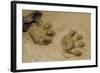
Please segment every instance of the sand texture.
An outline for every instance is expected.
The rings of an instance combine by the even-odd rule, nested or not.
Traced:
[[[90,39],[91,31],[90,33],[91,28],[90,30],[91,25],[90,27],[91,21],[90,22],[91,15],[88,13],[84,13],[68,12],[52,12],[42,11],[43,15],[41,19],[42,20],[46,23],[47,22],[51,24],[52,26],[52,28],[55,32],[55,36],[53,38],[52,42],[50,44],[46,45],[42,45],[35,43],[29,33],[29,32],[32,27],[32,25],[27,32],[23,32],[23,38],[22,36],[23,42],[22,55],[22,59],[23,63],[36,62],[54,61],[75,60],[83,60],[90,59],[91,57],[91,52],[90,54],[91,49],[90,44],[91,40]],[[74,41],[74,44],[76,44],[80,41],[84,43],[84,47],[78,47],[79,51],[81,51],[81,56],[75,56],[74,54],[70,54],[66,53],[63,47],[62,43],[62,39],[63,39],[65,35],[70,35],[68,34],[71,30],[75,30],[77,32],[82,35],[82,39],[81,39],[78,41]],[[25,16],[32,12],[33,11],[23,10],[23,14],[21,15]],[[74,50],[77,47],[73,47]],[[34,29],[33,30],[34,32]]]

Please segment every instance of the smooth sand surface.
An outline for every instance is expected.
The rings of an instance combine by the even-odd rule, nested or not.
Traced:
[[[45,12],[44,10],[43,14],[42,19],[44,22],[50,22],[53,26],[54,31],[55,29],[56,34],[54,38],[52,43],[46,46],[44,45],[39,45],[34,43],[32,39],[28,33],[29,32],[23,32],[23,42],[22,55],[22,59],[23,63],[32,62],[39,62],[43,61],[41,62],[48,61],[60,61],[67,60],[65,61],[70,60],[81,60],[90,59],[91,55],[90,54],[91,49],[90,44],[90,29],[91,25],[90,27],[91,21],[90,22],[91,15],[88,13],[83,13],[67,12]],[[82,40],[85,44],[84,50],[83,48],[82,51],[82,56],[78,57],[73,56],[69,58],[64,57],[64,53],[63,49],[61,45],[61,40],[65,34],[66,34],[71,30],[75,30],[82,34],[83,36],[83,40]],[[27,15],[28,14],[32,12],[30,11],[24,10],[23,12],[23,16]]]

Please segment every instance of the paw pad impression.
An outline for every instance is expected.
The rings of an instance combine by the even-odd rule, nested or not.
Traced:
[[[79,50],[83,48],[84,48],[85,44],[83,41],[83,35],[78,32],[74,30],[70,30],[72,31],[68,31],[70,32],[65,35],[64,36],[61,41],[62,46],[65,53],[66,54],[67,52],[67,55],[70,54],[74,56],[81,56],[82,55],[82,51]]]
[[[44,22],[40,23],[38,25],[38,23],[34,25],[33,23],[33,26],[28,30],[30,31],[28,31],[31,36],[33,40],[36,44],[45,45],[46,45],[50,44],[53,40],[54,34],[55,36],[55,32],[52,28],[52,25],[49,23],[45,23]]]

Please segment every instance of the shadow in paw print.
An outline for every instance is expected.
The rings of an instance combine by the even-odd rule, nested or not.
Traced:
[[[42,22],[39,26],[38,23],[34,25],[33,23],[33,26],[30,28],[29,29],[28,33],[29,33],[34,42],[35,43],[41,45],[49,45],[53,40],[54,34],[55,36],[55,31],[53,29],[51,24],[50,23],[46,23]]]
[[[33,12],[26,16],[24,17],[23,15],[23,32],[28,32],[32,39],[33,39],[34,43],[42,45],[46,45],[50,44],[53,40],[54,34],[55,36],[55,32],[52,28],[52,25],[49,23],[45,22],[42,20],[41,20],[43,13],[39,11],[33,11]]]
[[[72,31],[69,31],[69,33],[65,34],[61,41],[61,44],[65,53],[63,54],[67,55],[64,57],[69,57],[71,56],[69,55],[74,56],[78,57],[82,55],[82,50],[80,49],[84,48],[85,45],[83,41],[83,35],[74,30],[70,30]]]
[[[28,30],[32,25],[32,23],[38,23],[40,20],[43,14],[42,12],[38,11],[33,11],[33,12],[26,16],[23,16],[23,32],[27,32]]]

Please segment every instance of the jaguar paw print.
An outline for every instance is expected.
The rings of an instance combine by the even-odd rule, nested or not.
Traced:
[[[34,42],[34,43],[42,45],[49,45],[53,40],[53,38],[55,34],[55,32],[51,24],[50,23],[46,23],[42,21],[43,22],[40,22],[35,24],[33,23],[31,28],[29,28],[28,32],[33,40]]]
[[[78,57],[82,55],[82,49],[84,48],[85,44],[83,41],[83,35],[74,30],[70,30],[72,31],[68,31],[70,32],[65,35],[64,36],[61,41],[61,44],[65,53],[64,52],[65,56],[69,57],[67,56],[74,56]]]

